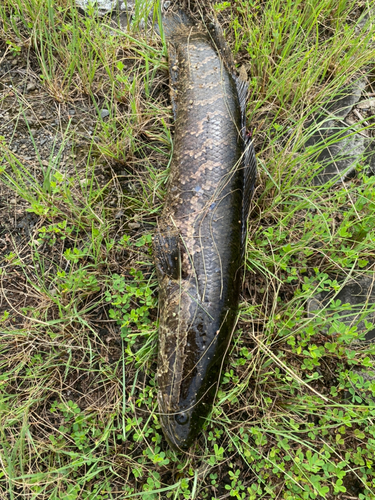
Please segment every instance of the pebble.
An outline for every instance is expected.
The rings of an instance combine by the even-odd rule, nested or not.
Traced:
[[[95,6],[94,13],[100,16],[104,15],[111,12],[116,9],[117,0],[98,0],[95,2],[91,2],[88,0],[76,0],[76,5],[85,11],[91,9],[92,11]]]
[[[375,100],[374,98],[372,99],[368,99],[361,101],[357,103],[356,107],[360,109],[367,109],[375,107]]]
[[[103,109],[100,111],[100,115],[101,119],[103,119],[109,116],[110,113],[109,112],[107,109]]]
[[[36,84],[34,82],[30,82],[27,86],[26,89],[29,93],[30,92],[36,89]]]

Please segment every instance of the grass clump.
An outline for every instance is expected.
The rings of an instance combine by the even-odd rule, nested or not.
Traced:
[[[155,33],[141,28],[148,6],[137,1],[135,18],[121,31],[113,19],[81,15],[72,2],[19,0],[0,4],[2,57],[8,66],[0,99],[5,118],[0,160],[1,198],[7,208],[0,221],[2,252],[0,280],[0,496],[12,499],[215,499],[223,498],[252,499],[374,498],[375,382],[369,375],[373,369],[373,345],[362,341],[366,332],[374,327],[371,301],[362,309],[363,330],[352,308],[336,299],[318,314],[307,314],[307,302],[321,292],[339,293],[344,283],[374,275],[374,180],[362,160],[357,179],[315,187],[311,182],[320,166],[317,160],[321,145],[303,147],[315,130],[307,125],[333,93],[354,79],[367,78],[366,93],[374,87],[374,29],[371,20],[359,31],[357,23],[367,7],[366,2],[320,0],[285,2],[275,0],[212,2],[239,65],[248,73],[250,88],[248,119],[258,156],[259,178],[251,214],[239,320],[215,406],[196,445],[184,456],[177,456],[166,444],[160,428],[156,398],[157,288],[150,242],[164,196],[172,150],[172,120],[168,94],[167,48]],[[27,61],[27,71],[37,83],[41,106],[52,107],[61,120],[53,130],[43,117],[34,125],[28,117],[34,105],[11,61]],[[12,143],[19,132],[38,154],[30,161]],[[52,130],[57,144],[47,156],[37,134]],[[360,120],[358,128],[371,139],[374,120]],[[343,321],[343,310],[353,322]]]

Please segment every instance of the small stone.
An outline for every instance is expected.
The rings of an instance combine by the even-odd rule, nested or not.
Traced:
[[[345,119],[345,122],[350,126],[354,125],[356,124],[358,120],[354,118],[355,117],[351,115],[349,116]]]
[[[109,116],[110,113],[109,112],[107,109],[103,109],[100,111],[100,115],[101,119],[103,119]]]
[[[316,160],[321,166],[320,170],[313,180],[314,185],[322,185],[334,179],[337,182],[341,182],[354,175],[355,169],[358,165],[365,150],[365,138],[348,127],[343,126],[337,121],[327,122],[327,130],[321,129],[321,141],[315,145],[321,148]],[[325,144],[327,146],[322,148]]]
[[[91,12],[91,11],[95,14],[99,16],[103,16],[115,10],[119,0],[94,0],[96,1],[88,0],[76,0],[76,5],[85,11]]]
[[[356,29],[356,34],[357,34],[361,31],[368,25],[367,27],[368,29],[375,20],[375,8],[371,8],[365,9],[360,18],[357,24]]]
[[[364,153],[365,162],[368,168],[369,172],[370,173],[375,174],[375,140],[374,138],[365,139],[365,141],[366,149]]]
[[[27,92],[30,92],[35,90],[36,88],[36,84],[34,82],[30,82],[27,86],[26,88]]]
[[[366,148],[364,134],[356,132],[356,123],[351,120],[352,116],[350,114],[353,108],[358,102],[366,85],[365,79],[359,79],[340,89],[334,93],[334,97],[323,104],[319,112],[305,126],[312,132],[305,144],[305,147],[313,146],[316,153],[313,159],[321,165],[313,179],[313,185],[321,185],[330,181],[341,182],[355,175],[355,170]],[[349,123],[352,127],[343,124],[342,120],[348,118]]]
[[[372,99],[368,99],[361,101],[357,103],[356,107],[360,109],[369,109],[375,107],[375,100],[374,98]]]
[[[352,82],[346,86],[338,90],[336,94],[331,100],[324,104],[323,109],[323,119],[327,112],[328,113],[333,115],[338,118],[344,119],[350,112],[355,104],[358,102],[361,97],[362,93],[365,88],[367,83],[365,79],[362,78]]]
[[[14,198],[13,198],[9,200],[10,204],[16,204],[17,202],[18,201]]]

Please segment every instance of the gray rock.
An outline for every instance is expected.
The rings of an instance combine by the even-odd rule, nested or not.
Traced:
[[[338,90],[337,94],[328,102],[322,106],[322,112],[321,116],[323,119],[327,116],[332,115],[337,118],[344,119],[350,112],[355,104],[360,100],[362,93],[366,86],[366,81],[362,78],[352,82],[348,85]]]
[[[305,145],[306,147],[313,146],[316,148],[316,154],[314,160],[319,163],[321,168],[313,180],[313,185],[321,185],[331,181],[336,178],[338,183],[352,176],[366,149],[365,137],[357,132],[353,129],[335,120],[328,120],[319,126],[315,133],[309,138]]]
[[[133,12],[135,9],[135,0],[121,0],[119,3],[120,10],[125,10],[129,12]]]
[[[82,9],[82,10],[86,11],[90,9],[90,7],[93,8],[95,14],[99,16],[103,16],[110,13],[118,7],[118,0],[76,0],[76,5]]]
[[[313,181],[313,185],[321,185],[336,179],[339,183],[353,175],[358,164],[362,159],[367,147],[365,134],[356,133],[355,124],[351,127],[345,124],[344,120],[360,99],[367,82],[363,79],[358,79],[339,90],[333,98],[322,106],[318,113],[306,124],[306,129],[312,131],[304,147],[314,147],[316,153],[312,152],[312,159],[321,165]]]
[[[370,28],[370,26],[374,28],[375,22],[375,8],[371,6],[371,8],[366,9],[360,17],[359,21],[357,22],[356,31],[357,34],[365,28],[368,23]]]
[[[135,10],[135,0],[76,0],[76,5],[86,12],[92,8],[95,14],[99,16],[103,16],[108,14],[117,12],[118,13],[122,12],[133,13]]]
[[[101,119],[103,119],[109,116],[110,114],[108,110],[107,109],[103,109],[101,110],[100,111],[100,115]]]
[[[364,153],[365,161],[365,165],[367,166],[369,173],[374,174],[375,174],[375,139],[373,138],[369,138],[365,140],[365,142],[366,148]]]
[[[343,322],[349,326],[356,326],[359,333],[366,331],[364,317],[369,321],[375,323],[375,283],[373,279],[364,277],[348,283],[335,295],[335,292],[321,292],[314,297],[308,300],[307,307],[308,315],[312,317],[325,309],[324,314],[326,321],[326,326],[325,330],[328,332],[334,319],[334,316],[339,317],[339,321]],[[330,311],[329,306],[332,300],[341,300],[341,305],[350,304],[351,309],[340,308],[340,310]],[[375,327],[366,333],[365,340],[371,342],[375,340]]]

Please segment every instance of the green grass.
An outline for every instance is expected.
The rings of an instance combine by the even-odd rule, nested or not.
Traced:
[[[343,280],[373,275],[375,227],[375,178],[366,176],[366,169],[346,184],[312,187],[319,147],[302,148],[314,129],[303,126],[335,91],[353,78],[364,74],[374,86],[374,27],[356,32],[356,22],[367,4],[340,0],[280,1],[239,0],[214,4],[238,64],[247,68],[250,84],[248,119],[258,153],[259,178],[250,219],[245,273],[239,320],[214,407],[199,440],[187,455],[176,455],[165,442],[159,425],[155,383],[157,340],[157,286],[150,241],[163,202],[172,149],[172,118],[168,94],[167,48],[155,33],[142,31],[140,25],[147,12],[137,4],[136,18],[127,33],[110,26],[110,21],[80,16],[70,1],[4,0],[0,6],[0,46],[29,60],[44,92],[60,106],[89,102],[97,116],[103,107],[111,113],[105,120],[99,118],[91,142],[86,146],[84,163],[62,168],[56,160],[41,157],[37,176],[10,150],[6,141],[1,141],[0,183],[23,200],[25,210],[40,217],[29,238],[12,240],[0,263],[0,285],[3,296],[0,325],[0,498],[19,499],[217,499],[223,498],[252,499],[375,498],[375,402],[375,385],[352,370],[372,370],[375,347],[352,343],[364,334],[341,322],[338,311],[348,307],[336,302],[316,317],[306,316],[306,301],[320,291],[339,291]],[[75,136],[69,123],[58,156]],[[104,183],[98,182],[98,168],[108,167]],[[371,305],[364,309],[363,317],[371,317]],[[19,100],[22,114],[28,110],[24,100]],[[326,320],[329,315],[332,327],[327,333]]]

